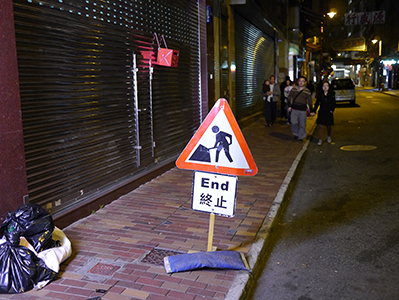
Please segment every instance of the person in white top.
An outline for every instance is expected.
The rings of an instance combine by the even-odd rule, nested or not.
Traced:
[[[280,89],[278,85],[278,84],[275,83],[275,76],[271,74],[270,79],[270,90],[267,94],[267,99],[265,104],[266,106],[266,126],[271,126],[276,123],[276,118],[277,104],[279,97],[280,93]]]

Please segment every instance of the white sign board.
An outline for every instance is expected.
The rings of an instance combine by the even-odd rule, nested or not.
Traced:
[[[237,176],[223,175],[198,171],[195,171],[193,180],[192,201],[192,209],[196,211],[207,212],[223,216],[233,217],[235,212],[236,195],[237,189]]]

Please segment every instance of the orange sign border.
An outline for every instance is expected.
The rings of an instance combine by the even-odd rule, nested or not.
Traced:
[[[253,176],[257,174],[258,170],[252,155],[236,120],[226,99],[220,98],[215,104],[185,148],[176,161],[176,166],[181,169],[186,169],[210,172],[222,174],[249,176]],[[249,167],[248,169],[222,166],[185,162],[192,151],[197,145],[202,137],[209,127],[212,122],[222,109],[225,114],[247,162]]]

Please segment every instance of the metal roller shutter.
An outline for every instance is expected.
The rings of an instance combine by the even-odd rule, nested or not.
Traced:
[[[271,74],[274,74],[274,44],[273,39],[239,15],[235,13],[236,64],[236,116],[238,120],[241,120],[263,110],[264,104],[262,97],[262,85],[264,80],[270,77]]]
[[[20,80],[20,88],[28,183],[30,201],[44,206],[53,213],[88,199],[120,184],[149,167],[178,155],[200,123],[198,1],[104,0],[14,0],[14,12]],[[169,47],[180,50],[179,66],[175,68],[152,66],[144,53],[155,48],[153,32],[164,34]]]

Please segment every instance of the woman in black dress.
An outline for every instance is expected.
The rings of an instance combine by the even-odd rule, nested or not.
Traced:
[[[324,82],[322,86],[323,93],[319,94],[317,98],[316,102],[314,106],[314,113],[319,108],[318,114],[316,122],[318,125],[318,145],[322,145],[322,140],[324,128],[325,126],[327,129],[327,142],[331,144],[331,127],[334,123],[333,113],[335,109],[335,103],[336,105],[335,96],[335,92],[329,90],[330,86],[328,82]]]

